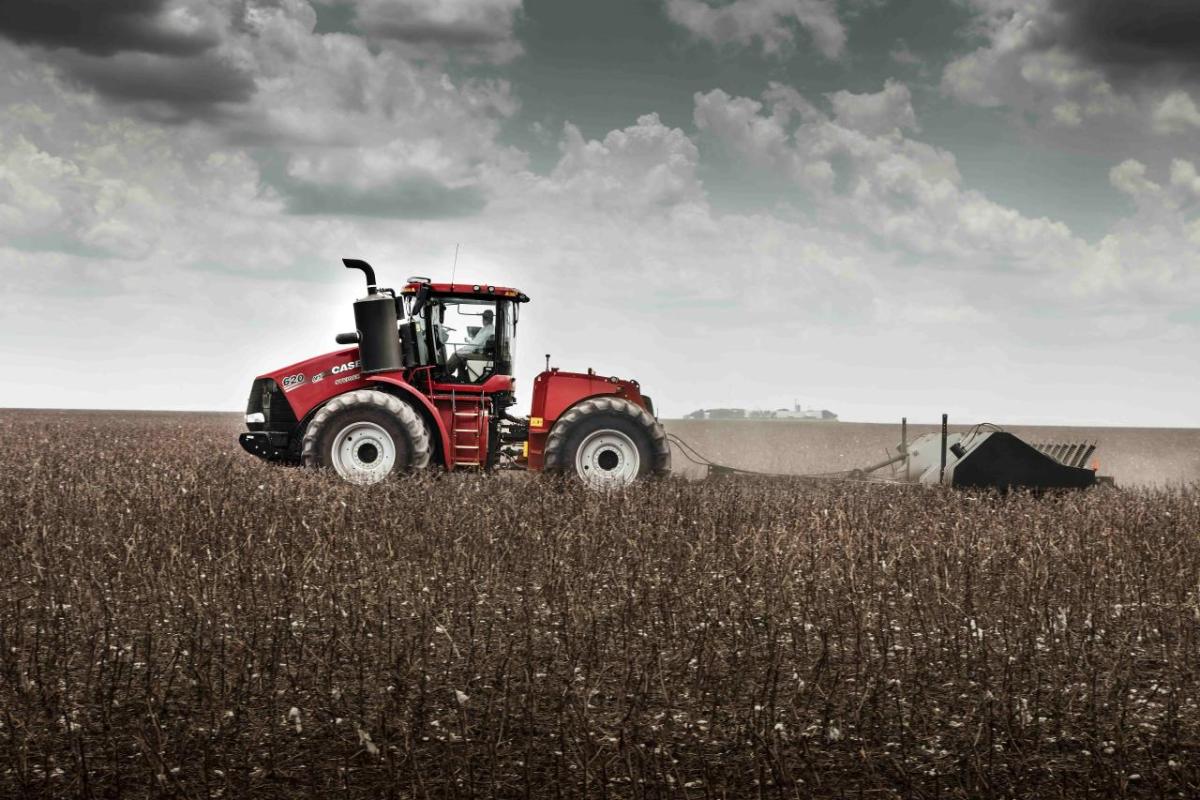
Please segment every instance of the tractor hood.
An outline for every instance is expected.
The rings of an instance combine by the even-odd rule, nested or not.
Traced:
[[[273,380],[286,399],[297,419],[302,420],[311,409],[333,395],[366,385],[359,359],[359,347],[351,347],[320,355],[261,375],[258,380]]]

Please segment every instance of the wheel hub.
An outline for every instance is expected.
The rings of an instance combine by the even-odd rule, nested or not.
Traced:
[[[369,422],[355,422],[338,432],[332,444],[331,455],[332,466],[342,478],[353,483],[370,484],[382,480],[391,472],[396,460],[396,447],[391,435],[379,425]]]
[[[632,484],[637,479],[640,469],[640,455],[636,445],[629,436],[619,430],[606,429],[592,432],[583,440],[576,454],[576,472],[585,483],[595,488],[618,488]]]

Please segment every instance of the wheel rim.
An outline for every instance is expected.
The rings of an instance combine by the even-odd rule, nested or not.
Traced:
[[[333,441],[331,453],[332,466],[342,478],[352,483],[363,484],[375,483],[385,478],[391,471],[396,461],[396,446],[392,437],[382,426],[369,422],[357,422],[349,425],[338,432]]]
[[[629,485],[637,479],[640,469],[640,456],[637,446],[629,436],[617,430],[606,429],[594,432],[585,438],[578,449],[576,456],[576,472],[587,485],[597,488],[615,488]]]

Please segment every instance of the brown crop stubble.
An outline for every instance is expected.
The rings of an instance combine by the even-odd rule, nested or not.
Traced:
[[[233,449],[228,416],[5,413],[0,418],[0,579],[0,795],[243,797],[353,796],[902,797],[1195,796],[1199,789],[1197,689],[1200,493],[1196,489],[1001,497],[863,485],[803,485],[785,482],[659,483],[604,497],[551,481],[447,476],[359,489],[307,471],[270,468]]]

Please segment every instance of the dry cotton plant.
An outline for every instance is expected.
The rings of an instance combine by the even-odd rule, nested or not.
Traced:
[[[229,416],[4,412],[0,418],[0,581],[0,795],[15,797],[907,797],[1196,796],[1200,789],[1200,491],[1187,489],[1008,497],[872,485],[666,481],[607,496],[528,476],[432,476],[358,489],[321,474],[266,466],[236,450]]]

